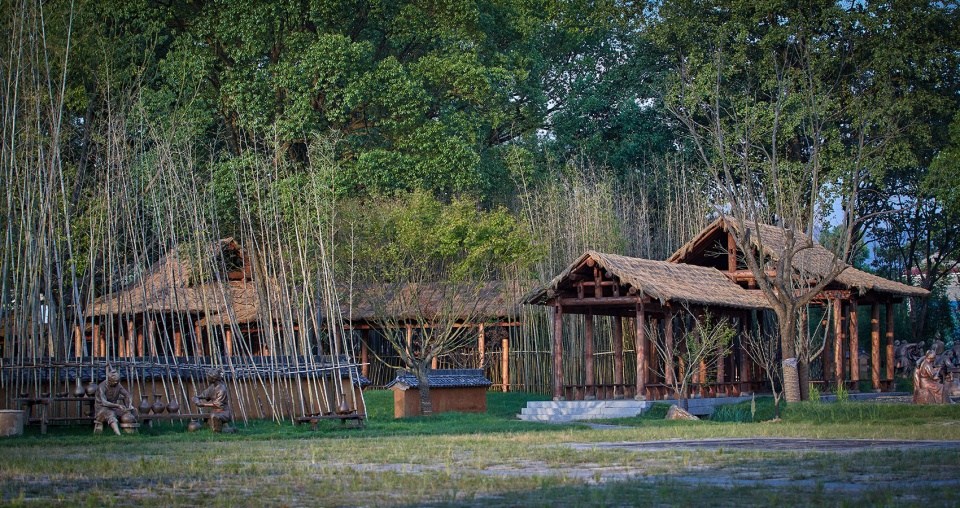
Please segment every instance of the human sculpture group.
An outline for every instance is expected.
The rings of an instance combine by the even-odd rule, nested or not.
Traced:
[[[94,415],[94,434],[102,433],[104,424],[108,425],[116,434],[120,435],[119,422],[136,422],[138,411],[132,404],[132,398],[128,391],[120,384],[119,372],[108,368],[106,379],[99,384],[95,397]],[[223,372],[216,368],[207,370],[206,377],[209,385],[192,399],[197,408],[210,408],[209,417],[210,428],[215,432],[234,432],[235,428],[224,425],[232,421],[232,417],[229,399],[229,392],[223,378]]]

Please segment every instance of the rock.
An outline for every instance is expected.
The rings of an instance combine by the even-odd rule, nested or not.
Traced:
[[[699,420],[699,418],[695,416],[683,409],[676,405],[672,405],[669,409],[665,419],[672,420]]]

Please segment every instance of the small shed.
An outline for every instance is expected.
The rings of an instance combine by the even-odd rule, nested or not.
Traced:
[[[486,391],[493,383],[484,376],[482,369],[439,369],[430,371],[428,375],[433,414],[451,411],[480,413],[487,411],[486,398]],[[398,376],[385,387],[394,391],[394,410],[395,418],[420,415],[420,404],[419,383],[415,375],[404,370],[400,370]]]

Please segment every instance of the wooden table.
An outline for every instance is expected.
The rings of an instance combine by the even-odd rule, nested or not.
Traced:
[[[318,430],[318,421],[324,419],[334,420],[337,419],[341,420],[341,425],[345,424],[347,420],[352,420],[358,423],[356,426],[361,428],[365,426],[364,422],[365,414],[361,413],[337,414],[330,413],[332,414],[320,414],[308,415],[294,418],[295,424],[306,423],[311,423],[311,430]]]
[[[21,407],[26,409],[26,424],[39,424],[41,429],[41,434],[46,434],[48,423],[54,421],[93,421],[95,400],[95,397],[22,397],[13,399]],[[70,403],[68,402],[89,403],[89,416],[83,416],[83,409],[78,407],[78,416],[74,417],[49,417],[47,414],[50,407],[53,403]],[[34,416],[34,406],[38,406],[39,414]]]

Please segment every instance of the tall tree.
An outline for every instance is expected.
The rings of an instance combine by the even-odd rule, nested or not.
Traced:
[[[785,398],[789,402],[801,401],[807,365],[798,365],[796,350],[799,316],[805,305],[845,268],[858,220],[854,208],[863,180],[886,162],[898,127],[894,99],[884,92],[886,86],[859,50],[861,42],[877,43],[864,28],[862,4],[844,5],[827,0],[799,5],[776,1],[747,4],[725,1],[697,2],[682,0],[659,5],[658,40],[670,55],[676,78],[667,92],[666,104],[685,129],[698,157],[716,184],[715,209],[726,217],[744,261],[773,307],[779,323]],[[816,226],[837,197],[846,204],[837,257],[812,270],[805,270],[799,262],[812,246]],[[765,235],[755,224],[772,224],[777,233]]]

